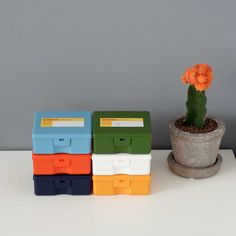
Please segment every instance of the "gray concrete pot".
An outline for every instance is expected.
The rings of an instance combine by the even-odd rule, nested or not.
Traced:
[[[172,145],[173,152],[169,155],[168,160],[169,165],[171,170],[176,174],[184,177],[191,178],[204,178],[209,177],[217,173],[222,163],[222,159],[218,153],[221,141],[223,136],[225,132],[225,126],[223,122],[213,117],[209,117],[216,121],[218,125],[217,129],[211,132],[198,134],[191,133],[182,131],[175,127],[175,119],[169,123],[170,136]]]

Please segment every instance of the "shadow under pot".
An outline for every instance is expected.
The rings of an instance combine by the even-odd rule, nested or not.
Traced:
[[[168,163],[170,168],[172,172],[180,176],[188,178],[199,179],[210,177],[216,174],[222,165],[223,160],[219,153],[219,149],[222,138],[225,132],[225,126],[223,122],[213,117],[207,118],[216,122],[216,127],[213,131],[202,133],[194,133],[183,131],[176,126],[176,121],[185,118],[183,117],[179,119],[174,120],[169,123],[169,128],[172,147],[173,151],[169,154],[168,159]]]

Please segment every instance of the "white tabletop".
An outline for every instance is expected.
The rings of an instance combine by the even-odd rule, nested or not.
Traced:
[[[232,150],[225,150],[221,152],[223,159],[223,166],[219,173],[212,178],[201,180],[191,180],[176,176],[169,171],[166,159],[169,151],[153,151],[152,170],[152,194],[147,196],[132,196],[126,195],[104,196],[72,196],[68,195],[46,196],[35,196],[33,192],[31,151],[8,151],[0,152],[0,236],[7,236],[44,236],[66,236],[93,235],[98,236],[149,235],[161,236],[196,235],[221,235],[236,235],[236,162]]]

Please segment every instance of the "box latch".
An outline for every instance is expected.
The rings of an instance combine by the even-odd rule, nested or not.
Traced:
[[[58,188],[66,188],[70,186],[70,180],[66,178],[62,177],[63,178],[55,179],[55,187]]]
[[[130,180],[128,178],[124,177],[117,177],[119,178],[115,178],[113,183],[114,185],[114,187],[129,187],[130,183]]]
[[[66,167],[70,166],[70,160],[68,158],[58,157],[60,158],[55,158],[53,162],[54,162],[54,166],[57,167]]]
[[[130,161],[124,158],[117,158],[119,159],[115,159],[113,163],[114,163],[114,167],[126,168],[130,166]]]
[[[117,146],[130,146],[131,142],[131,138],[127,137],[116,137],[118,138],[114,138],[114,145]]]
[[[54,140],[54,145],[57,146],[65,147],[66,146],[70,146],[71,141],[70,138],[57,138],[55,139]]]

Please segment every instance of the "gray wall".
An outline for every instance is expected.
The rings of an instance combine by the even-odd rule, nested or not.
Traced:
[[[228,128],[222,147],[227,148],[234,148],[236,135],[236,79],[236,32],[235,28],[236,18],[236,1],[208,0],[146,0],[106,0],[42,0],[38,1],[14,0],[0,0],[0,145],[0,149],[31,149],[31,132],[34,112],[40,110],[115,110],[123,109],[151,111],[154,137],[153,148],[170,148],[167,126],[168,120],[185,112],[185,104],[187,86],[182,85],[179,78],[185,68],[195,63],[210,63],[214,69],[216,79],[208,93],[208,113],[224,120]]]

